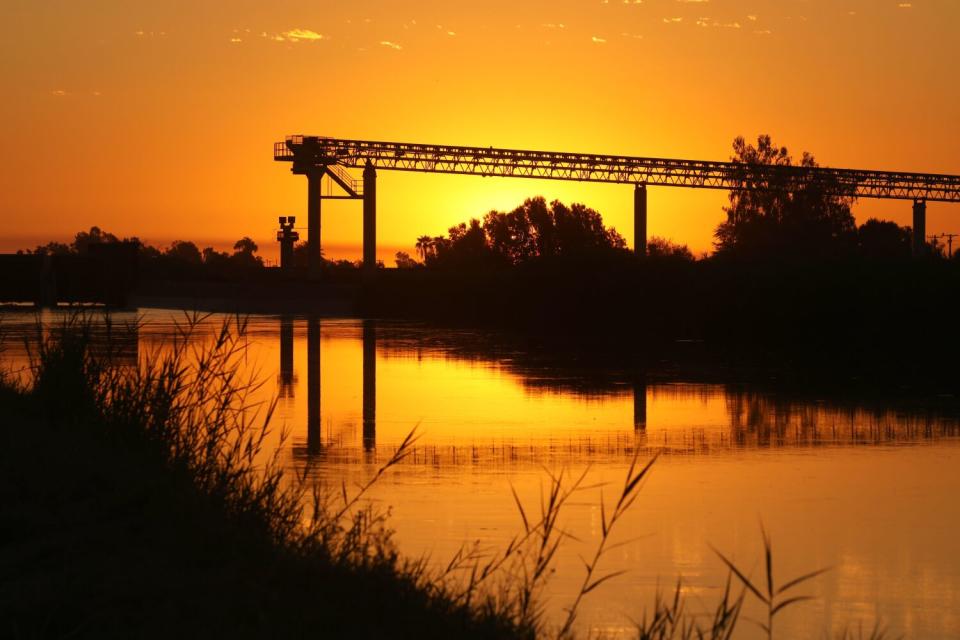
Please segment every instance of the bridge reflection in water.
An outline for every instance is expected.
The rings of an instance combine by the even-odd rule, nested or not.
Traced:
[[[307,318],[307,453],[312,454],[319,453],[321,446],[321,381],[320,370],[321,364],[320,341],[320,317],[311,316]]]
[[[946,532],[956,529],[955,474],[937,474],[936,467],[957,459],[960,431],[955,400],[906,406],[891,397],[831,395],[812,389],[728,381],[703,373],[682,383],[653,367],[646,371],[575,359],[562,351],[507,344],[499,335],[437,330],[402,323],[304,318],[265,319],[271,326],[260,343],[280,367],[280,385],[299,397],[281,408],[297,427],[290,465],[298,477],[316,479],[329,488],[365,482],[421,417],[423,439],[370,497],[372,504],[394,508],[390,522],[403,555],[447,560],[460,550],[464,540],[482,539],[488,548],[503,548],[520,525],[510,492],[535,500],[547,469],[591,469],[590,482],[616,482],[634,454],[666,451],[636,507],[625,516],[624,529],[644,535],[616,567],[630,572],[619,587],[604,591],[602,606],[588,613],[609,626],[606,611],[625,611],[655,597],[659,577],[685,573],[698,593],[713,594],[726,577],[719,562],[702,553],[707,541],[718,540],[739,557],[756,557],[758,512],[795,556],[814,566],[838,567],[823,577],[823,593],[853,611],[877,611],[896,620],[897,628],[914,631],[902,612],[955,610],[958,567],[943,562],[956,544]],[[580,578],[577,542],[560,549],[554,595],[576,591]],[[585,498],[568,511],[569,530],[589,544],[595,542],[595,503]],[[944,589],[913,589],[919,574],[935,576]],[[794,638],[821,634],[821,629],[792,628],[784,632]],[[827,611],[827,620],[859,620],[844,609],[842,615]],[[904,557],[914,569],[904,575]],[[934,615],[931,629],[944,623]]]
[[[739,449],[906,444],[960,436],[956,406],[893,406],[888,399],[830,400],[795,391],[774,392],[747,385],[671,382],[653,370],[577,369],[575,363],[545,362],[532,355],[465,332],[447,332],[371,320],[326,320],[315,316],[279,318],[279,397],[292,400],[301,382],[306,382],[306,403],[290,403],[294,424],[307,426],[293,448],[294,458],[359,459],[390,452],[414,425],[424,424],[413,461],[468,463],[631,456],[636,450],[663,450],[687,454],[712,454]],[[294,363],[306,363],[306,380],[298,382]],[[378,390],[385,405],[377,408]]]
[[[323,452],[322,413],[321,353],[322,331],[322,318],[312,314],[306,318],[307,402],[306,421],[306,445],[304,453],[314,455]],[[361,321],[360,337],[362,344],[362,448],[368,452],[376,451],[377,443],[377,368],[378,334],[377,321],[368,319]],[[279,318],[279,359],[278,396],[283,399],[294,399],[298,380],[294,366],[295,358],[295,316],[285,315]],[[638,372],[633,377],[633,427],[640,435],[645,432],[647,424],[647,384],[645,372]]]
[[[363,374],[362,409],[363,439],[363,447],[367,452],[376,448],[376,343],[377,339],[375,322],[371,320],[364,320],[362,332],[363,348],[363,362],[362,366]]]

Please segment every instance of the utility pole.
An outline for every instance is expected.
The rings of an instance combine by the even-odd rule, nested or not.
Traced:
[[[938,238],[947,238],[948,254],[948,259],[952,258],[952,245],[953,239],[960,236],[960,234],[952,233],[942,233],[938,235],[931,236],[931,238],[935,240]]]

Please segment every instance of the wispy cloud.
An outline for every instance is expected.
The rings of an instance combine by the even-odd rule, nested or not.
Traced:
[[[681,17],[665,17],[664,19],[663,17],[663,22],[667,24],[681,23],[684,19]]]
[[[396,43],[389,41],[384,40],[379,43],[380,45],[396,50],[401,50],[402,46]]]
[[[722,23],[707,17],[703,17],[696,20],[696,25],[702,27],[724,28],[737,29],[742,28],[739,22]]]
[[[323,39],[326,37],[319,33],[309,29],[297,28],[287,31],[282,34],[287,40],[294,41],[318,41]]]
[[[317,42],[327,39],[327,36],[313,30],[302,28],[296,28],[280,33],[272,34],[265,32],[261,32],[260,37],[277,42],[288,42],[292,43],[303,42]]]
[[[71,97],[71,98],[89,96],[95,98],[103,97],[103,93],[97,89],[91,89],[93,90],[86,89],[74,91],[69,91],[57,88],[49,91],[50,95],[56,98],[60,98]]]
[[[603,44],[607,42],[606,38],[602,38],[595,36],[591,36],[591,41],[594,43],[599,44]]]

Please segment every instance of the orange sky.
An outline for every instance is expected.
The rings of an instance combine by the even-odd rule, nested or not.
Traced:
[[[66,239],[90,224],[164,245],[177,237],[222,245],[249,234],[273,257],[276,215],[305,215],[305,181],[271,158],[271,143],[291,133],[419,142],[726,160],[733,136],[769,132],[798,156],[806,148],[826,165],[960,174],[960,90],[956,66],[960,56],[960,1],[943,0],[557,0],[460,2],[357,0],[349,2],[182,0],[169,2],[9,0],[0,5],[0,78],[4,99],[0,103],[0,251],[32,246],[45,239]],[[586,202],[632,240],[631,187],[380,172],[379,199],[381,256],[492,208],[509,209],[531,194]],[[651,188],[649,231],[707,251],[726,196],[723,192]],[[360,203],[324,203],[324,241],[330,256],[359,257]],[[859,220],[874,215],[909,224],[910,203],[863,200],[855,210]],[[960,231],[960,205],[929,205],[928,232]]]

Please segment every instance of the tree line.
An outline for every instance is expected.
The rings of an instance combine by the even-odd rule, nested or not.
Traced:
[[[858,227],[852,213],[855,195],[821,179],[794,184],[787,172],[761,175],[752,168],[759,166],[814,168],[820,166],[808,151],[796,162],[786,147],[775,145],[769,135],[760,135],[755,146],[741,137],[734,139],[732,161],[743,168],[738,177],[741,188],[729,192],[729,203],[723,210],[727,218],[716,227],[713,259],[812,260],[858,257],[872,259],[908,259],[912,254],[912,229],[872,217]],[[605,226],[600,213],[582,204],[566,205],[556,200],[548,204],[543,197],[534,197],[509,212],[491,211],[481,219],[473,218],[450,228],[445,236],[420,236],[415,243],[419,261],[403,251],[397,254],[397,267],[406,268],[420,267],[455,268],[467,266],[514,266],[535,260],[583,256],[616,256],[628,254],[625,240],[614,228]],[[697,259],[687,246],[654,236],[647,243],[647,258],[692,261]],[[935,242],[927,245],[930,256],[946,258],[943,246]]]
[[[22,250],[17,253],[49,256],[72,255],[87,255],[90,245],[110,243],[127,243],[136,247],[141,270],[149,275],[189,276],[238,277],[265,267],[262,258],[257,255],[258,245],[250,237],[243,237],[234,243],[232,253],[217,250],[209,246],[201,249],[192,241],[176,240],[164,249],[143,243],[138,237],[121,238],[94,225],[87,231],[78,232],[71,243],[53,242],[38,246],[32,250]]]
[[[759,135],[755,145],[740,137],[734,139],[732,161],[743,168],[738,178],[741,188],[730,191],[723,221],[714,229],[714,255],[695,256],[688,247],[657,236],[648,239],[646,259],[688,262],[732,259],[809,261],[852,257],[888,260],[909,259],[912,254],[912,229],[873,218],[858,226],[851,211],[856,197],[822,180],[794,184],[786,173],[761,174],[751,169],[758,166],[818,168],[815,157],[806,151],[796,162],[786,147],[775,145],[769,135]],[[605,225],[601,213],[581,203],[566,204],[539,196],[528,199],[510,212],[493,211],[449,228],[447,233],[439,236],[421,235],[416,241],[416,258],[403,251],[396,254],[396,267],[449,269],[508,268],[536,261],[627,260],[632,255],[623,236],[614,228]],[[232,254],[178,239],[165,248],[147,245],[135,237],[122,239],[95,226],[76,234],[72,243],[51,242],[19,253],[46,255],[85,254],[92,243],[128,242],[136,245],[142,270],[148,275],[187,277],[238,277],[265,268],[256,243],[247,236],[235,242]],[[350,271],[360,267],[360,262],[322,260],[326,271]],[[295,246],[294,264],[305,271],[308,261],[306,242]],[[931,258],[946,257],[945,247],[935,242],[926,245]]]

